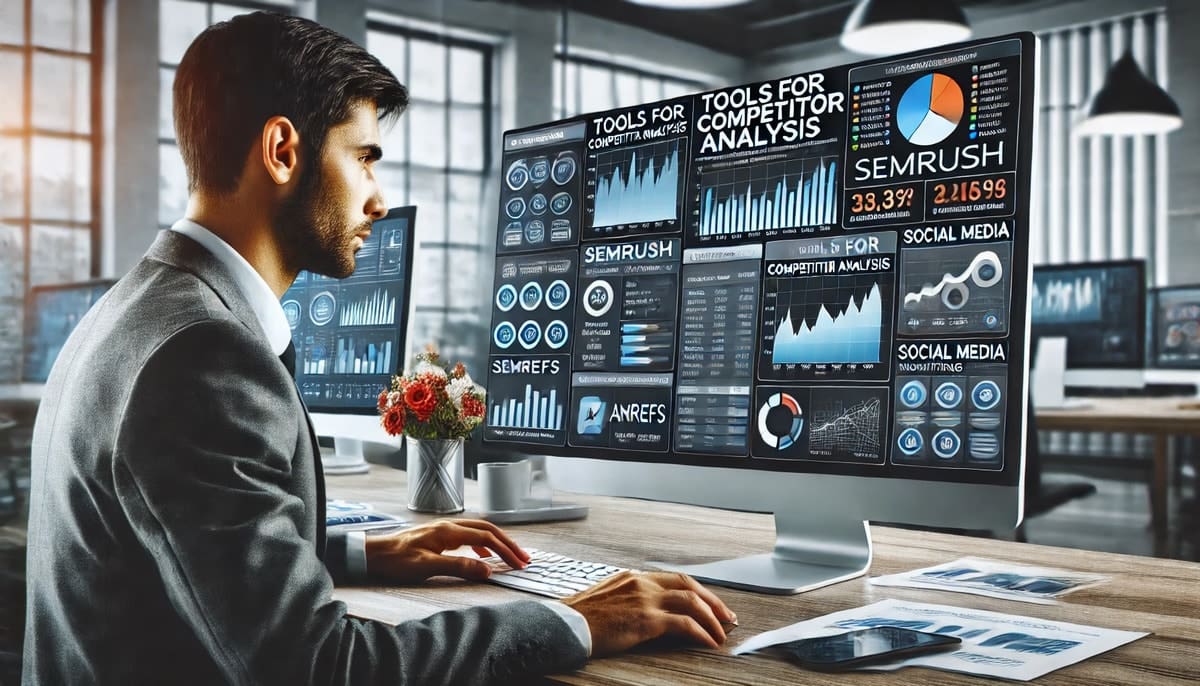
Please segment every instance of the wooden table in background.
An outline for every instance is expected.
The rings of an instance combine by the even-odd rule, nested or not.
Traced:
[[[1036,409],[1037,428],[1041,431],[1047,430],[1149,434],[1154,438],[1153,477],[1150,487],[1152,525],[1156,536],[1165,536],[1168,530],[1168,483],[1170,475],[1169,437],[1173,435],[1200,435],[1200,408],[1196,407],[1197,398],[1163,398],[1126,397],[1122,398],[1086,398],[1087,407],[1064,409]]]
[[[1010,561],[1064,567],[1112,576],[1110,583],[1075,593],[1059,605],[1036,605],[969,595],[910,589],[872,587],[864,577],[796,596],[772,596],[712,587],[739,616],[740,625],[721,650],[648,645],[623,656],[593,660],[582,671],[553,676],[551,683],[628,685],[826,684],[981,684],[979,677],[912,667],[894,673],[829,675],[799,670],[783,662],[760,656],[732,657],[727,650],[753,635],[806,619],[891,598],[959,606],[1120,629],[1152,632],[1151,636],[1043,677],[1037,683],[1138,686],[1200,682],[1200,564],[1066,549],[872,526],[874,545],[873,575],[893,573],[950,561],[965,555],[981,555]],[[591,506],[590,516],[582,521],[505,526],[506,530],[523,546],[557,552],[582,559],[642,569],[648,559],[698,562],[768,551],[774,542],[773,519],[768,516],[627,499],[559,494],[558,498]],[[393,623],[419,618],[442,610],[535,597],[497,586],[437,578],[418,586],[338,589],[335,593],[356,615]],[[369,474],[327,478],[329,496],[369,502],[381,509],[405,514],[405,473],[375,464]],[[467,481],[467,515],[479,503],[476,483]],[[431,518],[407,513],[409,518],[419,522]]]

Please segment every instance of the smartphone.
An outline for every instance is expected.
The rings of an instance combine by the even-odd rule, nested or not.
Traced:
[[[951,650],[962,643],[958,637],[887,626],[871,628],[835,635],[797,640],[772,646],[765,651],[787,658],[807,668],[824,671],[838,671],[885,663],[916,655]]]

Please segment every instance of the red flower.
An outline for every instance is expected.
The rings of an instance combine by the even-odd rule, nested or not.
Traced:
[[[382,412],[386,408],[388,404],[388,391],[384,390],[379,394],[377,402],[377,409]]]
[[[405,421],[404,407],[396,405],[389,408],[382,416],[382,426],[389,435],[397,436],[403,433]]]
[[[465,418],[474,418],[483,417],[486,409],[483,403],[472,395],[464,395],[462,399],[462,413]]]
[[[404,401],[416,417],[418,421],[425,422],[429,420],[435,410],[437,399],[433,389],[425,380],[419,380],[408,385],[404,395]]]

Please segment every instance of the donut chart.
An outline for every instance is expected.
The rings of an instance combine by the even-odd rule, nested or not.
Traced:
[[[901,97],[897,108],[896,123],[903,137],[915,145],[928,146],[940,143],[956,129],[961,120],[964,110],[963,92],[955,80],[941,73],[926,74],[909,86]]]

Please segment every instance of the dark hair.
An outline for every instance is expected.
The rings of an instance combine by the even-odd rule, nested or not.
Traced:
[[[374,101],[381,120],[397,117],[408,106],[408,91],[378,59],[342,35],[307,19],[268,12],[253,12],[209,27],[192,42],[177,69],[173,89],[174,120],[179,148],[187,170],[189,192],[204,189],[221,194],[233,191],[239,181],[246,155],[271,116],[286,116],[301,134],[302,150],[313,157],[321,152],[329,129],[349,118],[351,105],[365,101]]]

